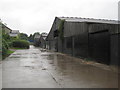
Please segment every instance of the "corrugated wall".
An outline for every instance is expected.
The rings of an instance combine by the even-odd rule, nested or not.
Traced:
[[[93,58],[93,59],[103,63],[110,64],[117,64],[119,59],[120,59],[120,47],[119,49],[120,43],[120,35],[118,35],[118,29],[117,25],[111,24],[104,24],[92,23],[68,22],[65,21],[64,26],[64,42],[61,41],[59,37],[53,37],[54,31],[58,29],[59,28],[60,20],[61,19],[56,18],[53,25],[51,29],[51,31],[49,35],[49,46],[51,50],[54,50],[60,52],[66,53],[74,56],[78,56],[88,58],[88,57]]]
[[[119,61],[118,65],[120,66],[120,23],[118,26],[118,63]]]
[[[119,42],[119,33],[118,35],[119,31],[118,25],[111,25],[111,30],[110,28],[111,36],[111,60],[110,58],[111,62],[110,64],[114,65],[118,65],[119,59],[118,60],[119,56],[119,46],[120,48],[119,44],[120,40]]]
[[[118,64],[120,67],[120,32],[118,35]]]
[[[118,64],[118,25],[110,24],[90,24],[89,27],[89,56],[93,58],[94,59],[95,59],[100,62],[108,64],[114,64],[114,65]]]
[[[118,52],[119,45],[117,44],[119,44],[118,40],[119,38],[118,34],[112,34],[111,37],[111,63],[109,64],[116,65],[118,64],[118,55],[119,57]]]
[[[72,37],[65,37],[64,40],[64,45],[63,52],[67,54],[72,55],[72,51],[73,53],[72,48]]]
[[[64,31],[64,37],[77,36],[78,35],[85,34],[87,31],[88,33],[87,28],[87,24],[86,23],[82,23],[78,22],[80,23],[76,22],[65,22]]]
[[[68,54],[70,54],[74,56],[88,57],[88,33],[87,24],[86,23],[82,23],[78,22],[80,23],[72,22],[65,22],[64,30],[65,44],[64,42],[65,46],[64,44],[65,47],[64,52]]]
[[[55,18],[54,22],[48,35],[47,40],[48,41],[47,46],[49,46],[49,49],[54,51],[58,51],[58,47],[61,47],[63,47],[59,45],[59,46],[58,45],[58,39],[54,37],[54,32],[57,28],[58,29],[60,21],[60,19],[56,18]]]

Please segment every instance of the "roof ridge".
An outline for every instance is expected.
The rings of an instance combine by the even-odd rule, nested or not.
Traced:
[[[67,18],[65,19],[69,18],[70,20],[70,18],[75,19],[80,19],[93,20],[98,20],[111,21],[120,21],[118,20],[105,19],[101,19],[93,18],[88,18],[76,17],[67,17],[61,16],[63,17],[57,17],[60,18]]]

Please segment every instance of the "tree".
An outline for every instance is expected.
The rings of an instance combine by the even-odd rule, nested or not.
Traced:
[[[34,38],[36,34],[40,35],[40,33],[38,32],[33,33],[35,34],[30,34],[30,37],[29,35],[28,39],[30,42],[34,42]]]
[[[19,36],[20,39],[23,40],[28,40],[28,35],[24,33],[20,33]]]
[[[40,35],[40,33],[39,32],[35,32],[33,35],[33,39],[36,34]]]
[[[34,41],[34,38],[32,34],[30,34],[30,36],[28,38],[29,41],[32,42]]]

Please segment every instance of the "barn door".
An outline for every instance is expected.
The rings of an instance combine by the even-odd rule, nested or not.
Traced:
[[[110,38],[108,30],[105,31],[92,33],[89,34],[89,53],[90,57],[98,61],[99,62],[109,64],[110,62]]]

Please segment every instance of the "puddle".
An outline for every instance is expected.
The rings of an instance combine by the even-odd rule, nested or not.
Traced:
[[[8,57],[11,58],[22,58],[19,56],[10,56],[12,57]]]
[[[34,54],[40,54],[38,53],[31,53]]]
[[[48,70],[46,68],[42,68],[42,70]]]
[[[16,86],[18,85],[18,88],[20,85],[24,87],[24,85],[28,86],[28,87],[32,85],[36,85],[36,83],[39,87],[42,81],[42,83],[46,82],[45,84],[46,86],[46,83],[50,83],[47,85],[50,85],[52,81],[54,84],[52,85],[60,85],[65,88],[107,88],[114,88],[118,87],[118,74],[109,70],[104,70],[105,66],[103,66],[96,64],[96,66],[92,65],[94,63],[90,62],[86,62],[80,59],[71,57],[66,55],[57,53],[49,52],[40,52],[39,48],[36,48],[32,46],[29,50],[16,51],[16,53],[11,56],[6,59],[8,60],[3,61],[4,63],[4,67],[3,74],[5,75],[3,79],[4,81],[3,83],[5,87]],[[13,60],[13,58],[17,59],[18,60]],[[55,79],[54,80],[54,81],[51,80]],[[23,84],[23,85],[20,84],[24,83]],[[16,56],[19,55],[21,56]],[[46,80],[49,79],[48,81]]]

